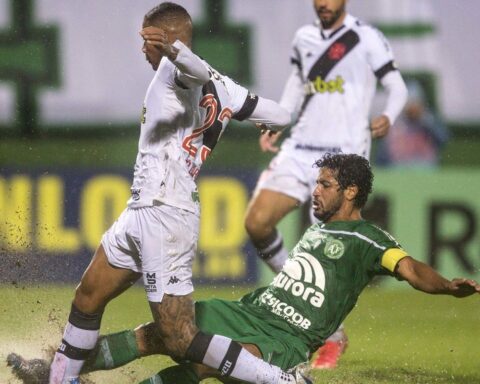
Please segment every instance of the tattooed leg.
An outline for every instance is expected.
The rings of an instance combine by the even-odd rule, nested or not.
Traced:
[[[193,299],[191,295],[179,296],[174,296],[165,294],[161,303],[150,302],[150,306],[156,326],[156,337],[152,337],[147,339],[160,339],[165,349],[169,355],[175,358],[181,358],[185,357],[186,352],[194,337],[199,331],[195,324],[195,316]]]
[[[238,343],[227,337],[219,335],[210,335],[201,331],[196,327],[193,301],[191,295],[179,296],[164,295],[161,303],[150,302],[150,305],[158,334],[162,341],[167,353],[174,358],[188,360],[193,363],[202,364],[215,369],[225,378],[229,377],[252,383],[269,383],[274,384],[295,383],[295,378],[290,374],[282,371],[279,367],[271,365],[249,351]],[[197,373],[201,378],[206,373],[198,372],[197,366]]]

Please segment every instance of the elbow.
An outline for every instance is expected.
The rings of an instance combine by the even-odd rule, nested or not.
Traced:
[[[198,76],[198,80],[201,84],[202,85],[206,84],[210,79],[210,74],[206,67],[200,74],[199,72]]]
[[[280,106],[277,120],[278,118],[277,124],[278,126],[285,127],[291,124],[292,118],[291,114],[285,108],[281,107]]]

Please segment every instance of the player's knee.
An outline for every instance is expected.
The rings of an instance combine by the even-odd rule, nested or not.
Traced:
[[[245,220],[245,228],[250,237],[254,240],[261,240],[268,236],[272,232],[274,228],[274,224],[268,214],[262,210],[258,209],[259,210],[250,210],[247,214]]]
[[[74,302],[75,306],[85,313],[95,313],[103,310],[106,305],[98,294],[95,289],[88,284],[86,284],[82,281],[76,289],[75,293]]]

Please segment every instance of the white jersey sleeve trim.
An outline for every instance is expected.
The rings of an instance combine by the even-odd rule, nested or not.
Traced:
[[[175,80],[178,85],[185,88],[190,88],[203,85],[210,80],[210,73],[200,58],[191,51],[188,47],[178,40],[173,43],[174,47],[178,49],[177,57],[172,62],[178,70],[176,71]]]
[[[393,124],[402,111],[407,101],[408,93],[405,83],[399,71],[391,71],[384,76],[380,79],[382,86],[386,89],[387,97],[386,104],[384,109],[383,114],[388,117],[390,124]]]

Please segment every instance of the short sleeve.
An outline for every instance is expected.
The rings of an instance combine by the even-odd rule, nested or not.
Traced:
[[[370,26],[364,26],[365,30],[364,36],[366,45],[367,55],[367,61],[378,79],[381,79],[384,75],[393,70],[396,70],[392,48],[382,32],[377,29]]]
[[[367,261],[369,264],[366,268],[375,275],[393,275],[397,264],[403,257],[407,256],[407,254],[393,236],[387,232],[371,224],[365,237],[368,237],[371,243],[368,253]]]
[[[302,68],[302,62],[300,52],[298,46],[298,31],[294,38],[291,45],[290,56],[290,60],[291,64],[296,66],[301,72]]]
[[[248,91],[246,88],[235,82],[227,76],[223,76],[223,80],[230,98],[231,103],[231,107],[233,114],[233,119],[237,120],[242,121],[248,118],[253,112],[258,102],[258,96]]]

